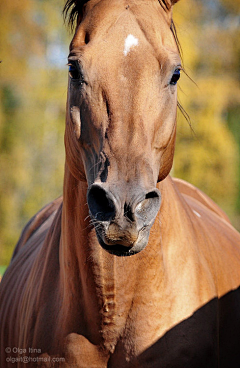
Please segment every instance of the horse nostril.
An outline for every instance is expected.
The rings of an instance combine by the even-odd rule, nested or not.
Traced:
[[[144,199],[139,203],[137,205],[135,209],[136,216],[141,218],[146,224],[156,217],[157,214],[160,208],[161,199],[161,195],[158,189],[154,189],[146,194]]]
[[[151,191],[146,194],[145,199],[154,199],[159,200],[160,196],[160,192],[156,189],[156,190]]]
[[[108,221],[112,220],[115,216],[116,210],[114,202],[112,195],[100,186],[95,184],[93,185],[92,185],[88,192],[88,196],[87,199],[90,212],[91,215],[96,219],[100,221]]]

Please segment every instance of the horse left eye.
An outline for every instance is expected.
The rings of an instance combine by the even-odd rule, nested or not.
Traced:
[[[180,69],[177,69],[175,70],[170,82],[171,85],[176,85],[178,80],[179,80],[180,76]]]
[[[75,80],[79,80],[81,77],[81,75],[77,67],[71,64],[69,66],[69,75],[71,79]]]

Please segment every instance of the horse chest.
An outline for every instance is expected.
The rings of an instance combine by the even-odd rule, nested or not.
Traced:
[[[213,300],[201,309],[185,320],[181,322],[167,331],[160,337],[154,340],[151,339],[152,335],[151,331],[156,331],[156,326],[147,324],[142,321],[142,327],[135,331],[135,341],[131,341],[127,339],[119,342],[114,353],[109,360],[108,368],[132,368],[136,367],[149,368],[196,368],[200,367],[209,368],[218,367],[218,325],[216,309],[217,300]]]

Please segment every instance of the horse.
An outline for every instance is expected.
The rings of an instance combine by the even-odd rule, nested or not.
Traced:
[[[65,144],[66,153],[63,195],[45,207],[29,221],[22,233],[9,266],[0,285],[0,312],[1,368],[31,366],[73,368],[211,368],[240,367],[240,234],[233,228],[224,212],[205,194],[190,184],[170,176],[175,146],[177,107],[177,83],[182,70],[179,45],[172,17],[172,9],[177,0],[67,0],[64,10],[75,28],[68,59],[69,75],[66,115]]]

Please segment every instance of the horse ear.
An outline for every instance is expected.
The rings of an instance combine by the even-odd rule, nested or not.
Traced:
[[[172,5],[173,5],[179,1],[180,0],[171,0]]]

